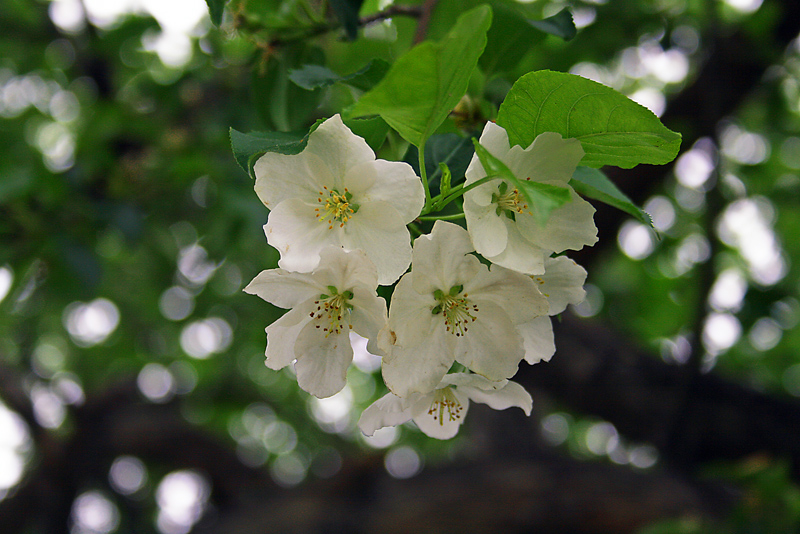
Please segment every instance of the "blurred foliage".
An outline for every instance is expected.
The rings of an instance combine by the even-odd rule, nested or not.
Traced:
[[[189,52],[177,61],[158,47],[165,23],[144,12],[124,14],[103,23],[82,12],[80,2],[7,0],[0,21],[0,279],[11,283],[0,303],[0,364],[33,401],[32,432],[40,426],[57,441],[72,432],[71,407],[126,382],[137,381],[150,402],[178,402],[185,417],[237,450],[245,464],[268,467],[282,485],[326,475],[319,462],[374,450],[353,427],[360,411],[385,391],[370,369],[350,368],[350,400],[325,409],[298,389],[289,371],[274,372],[264,367],[264,328],[283,312],[240,291],[260,270],[277,266],[278,253],[267,246],[261,229],[268,215],[230,151],[229,129],[295,131],[350,105],[386,71],[369,78],[372,67],[392,63],[413,45],[418,20],[402,12],[380,17],[385,1],[237,0],[208,2],[219,28],[204,19],[185,37]],[[578,312],[610,323],[670,363],[696,358],[701,366],[779,397],[800,396],[800,306],[798,299],[800,167],[800,46],[778,47],[771,35],[781,16],[781,3],[766,1],[753,12],[733,7],[747,2],[676,0],[539,2],[496,2],[496,22],[511,18],[520,45],[504,56],[499,25],[488,31],[492,61],[483,60],[453,118],[431,137],[426,147],[461,174],[472,152],[453,132],[475,130],[494,117],[512,82],[527,72],[544,68],[587,75],[628,94],[668,106],[704,67],[706,39],[742,31],[761,46],[752,52],[767,66],[763,82],[710,137],[682,147],[683,155],[665,180],[635,185],[658,233],[630,219],[617,236],[606,234],[589,270],[589,300]],[[742,507],[720,527],[683,520],[652,527],[641,532],[790,532],[800,521],[800,495],[783,462],[757,458],[713,472],[745,488]],[[404,425],[395,439],[376,450],[411,445],[430,465],[469,448],[468,438],[439,443]],[[458,15],[480,1],[441,0],[433,11],[424,36],[436,40],[447,35]],[[525,26],[524,20],[560,19],[569,5],[580,30],[569,41]],[[394,132],[382,130],[375,140],[380,157],[416,162],[415,149]],[[562,418],[571,433],[565,447],[579,458],[597,458],[580,439],[595,422],[576,414]],[[666,125],[692,140],[709,134],[687,118],[667,115]],[[300,463],[299,480],[280,473],[287,455]],[[62,412],[37,402],[37,392],[47,391]],[[164,391],[145,391],[152,375],[167,381]],[[309,66],[326,68],[324,81],[308,81]],[[25,457],[29,473],[38,463],[35,442]],[[171,467],[149,466],[152,484]],[[64,394],[64,383],[79,386],[80,396]],[[354,12],[375,21],[359,29]],[[282,438],[270,441],[266,427],[280,429]],[[715,289],[727,272],[733,284]]]

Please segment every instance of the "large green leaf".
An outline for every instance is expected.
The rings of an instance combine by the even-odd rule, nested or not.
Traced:
[[[573,174],[570,184],[577,192],[583,196],[604,202],[625,212],[634,217],[645,225],[652,226],[652,221],[649,215],[637,206],[605,176],[603,172],[597,169],[579,166]]]
[[[423,42],[398,59],[380,83],[363,95],[350,111],[351,116],[378,114],[404,138],[416,146],[421,146],[444,120],[466,91],[469,79],[486,44],[486,34],[491,22],[491,9],[485,4],[461,15],[447,36],[439,43]]]
[[[514,184],[518,191],[521,191],[527,200],[532,212],[540,226],[544,227],[552,211],[571,201],[571,195],[568,188],[527,180],[521,180],[499,159],[494,156],[477,141],[473,139],[476,153],[488,176],[496,176],[507,180]]]
[[[536,71],[525,75],[516,81],[499,110],[497,123],[506,129],[512,145],[529,146],[540,133],[548,131],[560,133],[564,138],[579,138],[586,154],[580,164],[590,167],[609,165],[630,168],[642,163],[664,164],[674,160],[680,146],[681,136],[665,127],[653,113],[615,90],[593,81],[571,74],[549,71]]]

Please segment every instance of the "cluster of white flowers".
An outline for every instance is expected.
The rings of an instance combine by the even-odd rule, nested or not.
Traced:
[[[299,387],[321,399],[342,390],[353,354],[349,338],[351,329],[369,340],[367,350],[382,357],[382,376],[390,392],[363,411],[358,427],[369,436],[378,429],[412,420],[429,436],[445,439],[455,436],[472,400],[501,410],[515,405],[530,414],[532,397],[512,380],[522,359],[531,364],[550,359],[555,351],[550,317],[583,300],[586,271],[566,257],[551,255],[597,242],[593,217],[594,209],[567,184],[584,153],[579,142],[553,133],[540,134],[529,148],[510,147],[506,131],[488,122],[479,142],[518,177],[569,189],[572,200],[553,211],[543,227],[531,213],[523,194],[502,178],[485,181],[464,193],[466,228],[438,219],[429,234],[419,236],[412,245],[408,227],[420,214],[426,199],[421,180],[407,163],[379,160],[364,140],[353,134],[336,114],[309,135],[307,147],[297,155],[266,153],[255,163],[256,193],[270,211],[265,230],[268,243],[280,251],[280,268],[262,271],[244,290],[289,311],[267,328],[266,366],[277,370],[294,363]],[[487,177],[477,155],[466,170],[466,186]],[[376,287],[395,284],[389,308]]]

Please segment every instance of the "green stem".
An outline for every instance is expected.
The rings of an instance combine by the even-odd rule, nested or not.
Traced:
[[[418,148],[418,159],[420,171],[420,175],[424,189],[425,197],[425,204],[421,213],[430,213],[432,200],[427,175],[424,158],[425,139],[423,140]]]
[[[465,217],[465,213],[459,213],[455,214],[438,216],[419,216],[416,220],[424,221],[447,220],[457,220]]]
[[[426,215],[433,211],[438,211],[444,208],[448,204],[468,191],[478,186],[495,179],[499,178],[499,176],[487,176],[476,181],[466,186],[462,184],[452,189],[446,197],[436,200],[427,211],[424,208],[421,215]]]

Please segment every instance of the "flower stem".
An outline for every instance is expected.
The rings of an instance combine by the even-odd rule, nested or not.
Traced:
[[[417,220],[424,221],[447,220],[457,220],[465,217],[465,214],[463,212],[461,213],[447,215],[435,216],[421,216],[417,218]]]
[[[423,140],[418,148],[418,156],[420,175],[424,189],[425,197],[425,204],[421,213],[426,213],[430,212],[432,199],[431,197],[430,188],[428,181],[424,158],[425,146],[425,140]]]

